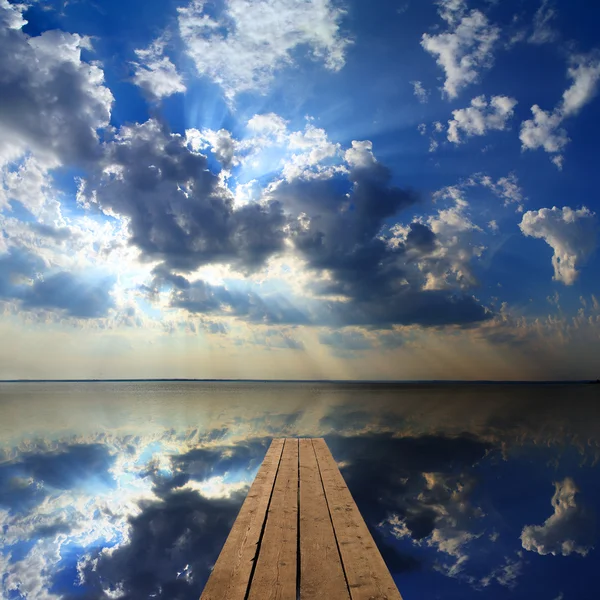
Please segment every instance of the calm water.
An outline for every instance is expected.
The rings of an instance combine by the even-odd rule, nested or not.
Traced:
[[[0,566],[2,599],[130,599],[197,600],[272,436],[325,436],[405,600],[428,598],[501,598],[553,600],[597,598],[600,585],[597,515],[600,504],[600,385],[442,385],[282,384],[146,382],[140,383],[0,384]]]

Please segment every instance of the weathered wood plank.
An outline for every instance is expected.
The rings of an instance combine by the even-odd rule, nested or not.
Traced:
[[[344,574],[321,478],[313,445],[311,439],[299,439],[299,519],[300,553],[300,600],[350,600],[348,588]]]
[[[244,600],[246,595],[270,499],[284,446],[284,439],[274,439],[271,444],[228,537],[202,594],[201,600]]]
[[[250,586],[249,600],[296,600],[297,595],[298,493],[298,440],[287,438],[285,444],[267,515],[265,528],[261,543],[255,571]]]
[[[323,439],[313,439],[313,445],[319,466],[334,528],[352,600],[401,600],[400,594],[349,491],[328,447]]]

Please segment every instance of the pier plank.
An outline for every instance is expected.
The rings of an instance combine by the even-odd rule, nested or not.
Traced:
[[[349,593],[332,524],[329,510],[313,445],[311,439],[299,439],[299,461],[300,465],[299,476],[299,495],[300,579],[299,586],[300,600],[349,600]]]
[[[312,439],[319,466],[334,528],[352,600],[401,600],[400,594],[366,525],[327,445],[323,439]]]
[[[284,445],[284,439],[273,439],[261,466],[238,515],[201,596],[201,600],[245,600],[263,526],[269,502],[278,470]]]
[[[265,527],[255,571],[251,582],[248,600],[297,600],[298,497],[298,470],[299,466],[298,447],[298,439],[287,438],[285,444],[267,515]]]
[[[328,447],[323,438],[287,439],[274,439],[216,563],[200,600],[402,600],[393,580]]]

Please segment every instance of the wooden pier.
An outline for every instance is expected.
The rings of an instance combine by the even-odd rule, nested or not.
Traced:
[[[200,600],[368,600],[401,600],[400,594],[324,440],[287,438],[273,440],[254,482],[227,539]]]

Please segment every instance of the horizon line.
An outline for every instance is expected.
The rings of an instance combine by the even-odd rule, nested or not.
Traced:
[[[0,383],[115,383],[170,382],[237,383],[333,383],[376,384],[565,384],[600,383],[600,379],[546,380],[485,380],[439,379],[321,379],[289,379],[237,378],[97,378],[75,379],[31,379],[18,378],[14,379],[0,379]]]

